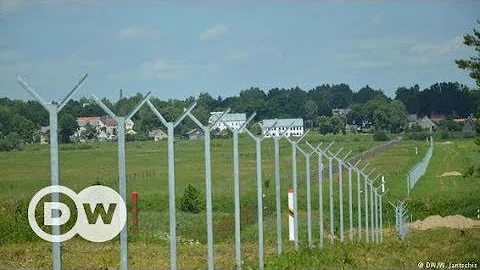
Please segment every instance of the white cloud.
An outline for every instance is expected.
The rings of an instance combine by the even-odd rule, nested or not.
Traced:
[[[381,23],[383,19],[383,15],[382,14],[378,14],[372,19],[372,23],[376,24]]]
[[[149,79],[153,78],[158,79],[170,79],[175,77],[186,72],[193,65],[189,65],[183,61],[174,61],[157,58],[157,59],[152,60],[144,62],[140,65],[138,69],[138,76],[144,79]]]
[[[126,39],[145,38],[156,38],[160,36],[160,32],[157,30],[152,28],[144,27],[139,27],[131,26],[133,27],[128,27],[124,28],[119,31],[118,36],[121,39]]]
[[[231,53],[229,57],[227,58],[230,60],[239,60],[247,58],[250,55],[246,52],[241,51],[238,51]]]
[[[14,13],[18,11],[22,8],[23,4],[24,1],[20,0],[1,0],[0,3],[0,16],[3,16]]]
[[[395,48],[408,46],[414,44],[415,42],[413,39],[401,37],[373,37],[371,38],[362,38],[355,41],[358,49],[370,50],[385,49],[391,49]]]
[[[203,40],[209,40],[214,39],[224,34],[228,31],[228,27],[222,24],[218,24],[213,27],[206,29],[200,33],[200,39]]]
[[[444,42],[435,44],[427,43],[421,43],[415,44],[410,47],[410,52],[417,54],[422,55],[426,54],[433,57],[437,56],[441,56],[453,53],[461,49],[463,44],[463,39],[460,35]]]

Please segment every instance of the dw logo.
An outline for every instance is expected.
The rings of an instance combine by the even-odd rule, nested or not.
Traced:
[[[54,185],[43,188],[35,194],[30,202],[28,210],[28,218],[31,228],[38,236],[47,241],[54,242],[63,242],[68,240],[78,234],[85,239],[94,242],[104,242],[113,239],[125,226],[127,215],[125,203],[119,194],[114,190],[105,186],[93,186],[83,189],[78,195],[72,190],[64,186],[58,185]],[[70,198],[76,204],[77,219],[74,226],[66,233],[57,235],[53,235],[45,232],[37,222],[36,215],[36,210],[37,206],[43,197],[53,193],[64,194]],[[43,226],[60,226],[65,224],[71,219],[71,214],[69,206],[61,202],[44,202],[43,207]]]

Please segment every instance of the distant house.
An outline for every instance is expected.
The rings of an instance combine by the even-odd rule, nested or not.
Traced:
[[[335,116],[342,118],[345,118],[347,114],[348,114],[350,110],[349,108],[342,109],[334,108],[336,109],[332,109],[332,115]]]
[[[417,114],[411,114],[407,115],[407,117],[408,127],[412,127],[413,125],[417,124],[418,118]]]
[[[267,119],[262,121],[261,124],[262,134],[268,137],[275,136],[279,136],[283,132],[285,132],[285,136],[289,137],[292,136],[299,137],[304,134],[303,118],[295,118],[293,119]]]
[[[362,120],[361,122],[357,124],[357,132],[368,133],[373,133],[374,128],[373,127],[373,123],[370,121],[366,120]]]
[[[418,125],[424,129],[426,129],[430,130],[430,132],[438,126],[427,116],[424,116],[424,117],[418,120],[417,123]]]
[[[195,140],[202,139],[204,138],[204,134],[203,131],[197,128],[195,128],[191,130],[184,135],[185,138],[191,140]]]
[[[221,121],[215,124],[216,125],[211,128],[213,129],[217,129],[221,131],[225,131],[228,127],[233,128],[239,128],[246,122],[247,118],[245,113],[229,113],[224,116]],[[213,124],[224,113],[222,112],[211,112],[210,115],[208,122],[209,124]]]
[[[35,141],[37,141],[41,144],[48,144],[49,142],[49,127],[47,126],[42,126],[35,134]]]
[[[434,113],[435,114],[431,114],[430,119],[431,121],[435,123],[439,123],[442,120],[446,119],[446,114]]]
[[[77,123],[79,127],[77,131],[73,136],[74,139],[78,141],[83,141],[82,134],[86,129],[87,125],[91,126],[96,129],[97,135],[97,139],[101,141],[112,140],[117,140],[117,129],[118,127],[116,121],[112,117],[108,116],[92,116],[90,117],[81,117],[77,118]],[[125,123],[126,133],[130,135],[134,135],[137,133],[133,130],[134,122],[129,119]]]
[[[156,129],[149,132],[148,136],[155,141],[159,141],[167,137],[167,133],[161,129]]]
[[[473,115],[469,115],[465,120],[463,124],[463,132],[473,132],[475,129],[475,123],[476,119],[472,117],[474,116]]]

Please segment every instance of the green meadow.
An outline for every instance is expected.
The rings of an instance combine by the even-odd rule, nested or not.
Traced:
[[[297,150],[297,165],[301,252],[294,252],[292,243],[288,241],[287,191],[292,185],[292,161],[290,144],[282,138],[280,146],[282,218],[282,228],[285,256],[276,257],[275,187],[273,139],[265,139],[262,143],[262,169],[264,197],[264,225],[266,264],[270,268],[327,267],[415,267],[417,260],[452,258],[477,260],[480,253],[480,229],[469,229],[462,233],[453,229],[412,232],[404,243],[399,242],[393,232],[393,209],[388,202],[407,200],[412,219],[422,219],[430,215],[460,214],[473,219],[480,204],[480,180],[478,175],[467,177],[458,176],[438,177],[446,172],[457,171],[462,173],[470,166],[480,164],[480,155],[472,140],[436,141],[432,160],[425,176],[420,179],[408,198],[406,190],[406,175],[409,169],[422,158],[428,146],[425,141],[400,141],[395,147],[368,157],[361,164],[370,163],[369,167],[384,175],[388,192],[384,199],[385,242],[381,244],[348,243],[349,224],[348,215],[348,170],[343,169],[343,192],[345,235],[346,243],[329,244],[327,237],[325,249],[306,249],[306,206],[305,157]],[[51,244],[43,241],[31,231],[27,218],[28,201],[37,191],[50,184],[49,171],[49,146],[29,145],[25,151],[0,152],[0,219],[0,267],[47,268],[51,266]],[[130,193],[136,191],[139,195],[139,233],[129,233],[129,264],[135,268],[165,268],[169,266],[168,233],[168,190],[167,147],[166,141],[156,142],[127,142],[128,204],[131,208]],[[180,268],[203,268],[207,267],[206,256],[205,173],[203,140],[193,141],[177,139],[175,143],[178,260]],[[211,149],[215,248],[216,266],[220,268],[232,268],[234,264],[234,220],[232,139],[212,139]],[[77,192],[96,183],[118,189],[117,145],[113,143],[93,143],[89,144],[60,145],[60,182]],[[242,256],[246,267],[257,268],[258,240],[255,147],[253,140],[241,134],[239,142],[242,244]],[[63,262],[65,268],[98,268],[119,266],[119,243],[118,238],[106,243],[88,243],[77,236],[63,244]],[[351,157],[382,143],[374,141],[371,135],[322,136],[310,133],[299,146],[310,153],[305,141],[313,144],[335,142],[332,153],[342,148],[352,150]],[[311,158],[312,230],[315,247],[319,244],[318,181],[318,157],[314,153]],[[177,207],[188,183],[199,190],[203,210],[197,214],[183,212]],[[338,167],[334,162],[335,196],[334,204],[336,236],[339,232],[338,181]],[[328,184],[324,184],[324,218],[325,238],[329,230]],[[356,224],[356,175],[352,174],[354,224]],[[444,247],[435,250],[433,242]],[[415,156],[415,146],[419,151]],[[446,236],[440,239],[439,234]]]

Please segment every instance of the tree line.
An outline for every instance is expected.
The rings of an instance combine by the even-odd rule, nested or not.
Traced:
[[[207,93],[202,93],[196,98],[192,96],[184,100],[175,99],[163,100],[152,97],[151,102],[155,105],[168,121],[173,121],[183,113],[183,109],[196,101],[197,105],[193,113],[201,122],[207,124],[211,111],[222,111],[230,107],[232,112],[257,113],[255,121],[272,118],[303,118],[306,122],[306,126],[316,128],[322,133],[335,133],[345,131],[345,123],[356,124],[367,121],[372,123],[375,128],[395,133],[403,131],[407,123],[407,114],[416,114],[420,116],[442,113],[455,117],[468,117],[480,103],[480,92],[455,82],[446,82],[432,85],[422,91],[417,84],[411,87],[399,87],[395,93],[395,99],[388,98],[380,89],[374,89],[367,85],[355,92],[346,84],[325,84],[306,91],[297,87],[288,89],[276,88],[265,91],[254,87],[241,91],[238,95],[225,98],[220,97],[215,98]],[[0,98],[0,140],[4,143],[20,140],[27,143],[35,141],[35,135],[40,126],[48,126],[48,114],[38,101],[12,100],[8,98]],[[76,121],[77,117],[107,115],[95,102],[86,98],[69,101],[59,116],[59,140],[66,144],[71,136],[78,128]],[[133,118],[137,135],[135,139],[147,139],[148,131],[161,127],[161,123],[145,105]],[[141,93],[114,102],[104,98],[103,102],[118,115],[126,115],[143,97]],[[176,134],[182,134],[196,127],[192,121],[187,120],[177,127]],[[350,108],[349,112],[343,120],[332,116],[332,108]]]

